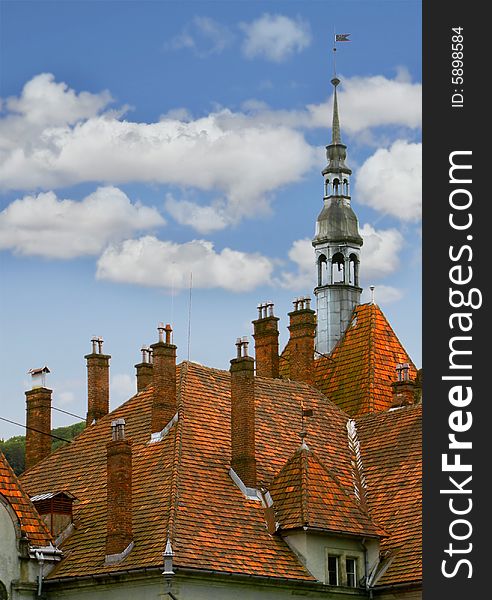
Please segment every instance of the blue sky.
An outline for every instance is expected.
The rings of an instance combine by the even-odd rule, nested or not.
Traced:
[[[375,297],[416,364],[421,366],[421,106],[421,3],[412,1],[194,2],[72,1],[0,2],[0,234],[2,367],[0,416],[24,423],[27,369],[48,365],[54,406],[85,417],[86,407],[85,360],[93,334],[105,338],[104,350],[111,355],[111,409],[130,396],[135,386],[133,365],[140,361],[140,346],[156,341],[158,321],[173,322],[179,361],[188,357],[189,277],[193,278],[190,359],[227,369],[237,336],[249,335],[259,301],[272,300],[280,320],[282,344],[287,338],[288,313],[296,296],[312,294],[315,273],[310,242],[322,203],[322,170],[325,165],[324,147],[330,140],[333,31],[350,34],[351,43],[338,44],[337,61],[342,138],[348,147],[348,164],[353,170],[352,200],[365,241],[360,274],[365,288],[375,284]],[[0,438],[21,434],[21,428],[0,421]],[[53,426],[74,422],[72,417],[54,411]]]

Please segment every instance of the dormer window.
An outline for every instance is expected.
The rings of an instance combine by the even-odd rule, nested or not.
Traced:
[[[339,584],[339,556],[329,555],[328,558],[328,573],[327,582],[329,585],[338,586]]]
[[[346,558],[346,562],[347,587],[357,587],[357,562],[355,558]]]
[[[326,572],[326,583],[329,585],[356,588],[359,586],[359,578],[358,563],[359,557],[347,553],[343,550],[336,554],[329,551],[327,555]]]

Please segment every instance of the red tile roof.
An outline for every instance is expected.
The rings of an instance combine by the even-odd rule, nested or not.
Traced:
[[[422,562],[421,554],[422,542],[421,520],[422,512],[421,480],[422,474],[422,437],[421,432],[422,404],[385,412],[368,414],[357,419],[357,430],[361,451],[361,458],[367,483],[367,500],[370,513],[383,526],[390,536],[382,544],[381,551],[397,550],[394,560],[378,584],[406,583],[421,580]]]
[[[182,363],[178,368],[178,397],[179,419],[162,441],[150,444],[152,385],[143,390],[114,411],[83,431],[72,443],[61,448],[24,474],[21,481],[32,495],[63,489],[77,496],[73,506],[75,531],[62,545],[65,557],[50,574],[50,579],[162,566],[164,549],[169,535],[173,547],[175,565],[223,572],[313,581],[312,577],[280,535],[268,534],[262,503],[246,499],[230,477],[230,372],[209,368],[192,363]],[[309,445],[317,458],[310,457],[313,494],[309,501],[312,521],[332,529],[339,526],[352,533],[371,529],[371,522],[354,509],[358,502],[354,487],[353,457],[347,438],[347,415],[320,392],[305,383],[255,377],[256,449],[258,484],[268,487],[298,447],[298,434],[301,428],[301,403],[315,412],[307,421]],[[122,417],[126,420],[126,436],[133,441],[133,518],[134,548],[122,562],[112,565],[105,565],[106,505],[106,443],[111,437],[111,420]],[[328,504],[339,508],[331,517],[324,499],[319,495],[326,483]],[[386,528],[384,521],[375,514],[378,524]]]
[[[396,379],[396,367],[398,363],[410,363],[409,379],[415,379],[417,372],[414,365],[381,310],[376,304],[364,304],[356,307],[349,325],[344,335],[328,357],[321,357],[315,361],[315,386],[351,416],[358,416],[368,412],[389,410],[393,398],[391,385]]]
[[[27,538],[31,547],[41,547],[48,546],[53,540],[47,527],[40,517],[31,501],[19,482],[15,474],[0,450],[0,494],[8,503],[12,508],[16,515],[19,521],[21,531]]]
[[[162,442],[149,444],[152,394],[151,386],[84,431],[69,445],[65,446],[24,474],[23,481],[30,493],[36,494],[64,488],[78,497],[73,506],[76,530],[62,546],[66,556],[49,577],[81,575],[162,565],[162,555],[168,535],[171,536],[176,565],[247,574],[309,580],[313,579],[280,536],[272,536],[267,531],[261,503],[245,499],[230,477],[230,373],[185,362],[181,365],[178,387],[180,414],[178,422]],[[345,429],[346,415],[317,391],[303,383],[257,378],[255,382],[258,478],[266,486],[297,446],[301,420],[301,399],[315,411],[310,430],[315,450],[338,475],[340,482],[351,494],[353,488],[349,453]],[[133,526],[135,547],[121,564],[105,566],[106,472],[105,444],[110,438],[110,421],[121,416],[126,420],[126,436],[133,441]]]
[[[291,457],[274,479],[269,489],[274,503],[276,519],[283,530],[306,527],[320,529],[337,534],[343,533],[351,535],[379,537],[384,533],[380,528],[376,527],[367,514],[363,511],[358,501],[341,486],[335,473],[329,471],[306,444],[302,444]]]

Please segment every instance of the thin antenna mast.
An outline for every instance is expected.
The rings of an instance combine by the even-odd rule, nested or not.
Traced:
[[[175,285],[175,269],[174,265],[176,264],[174,260],[172,263],[172,276],[171,297],[171,324],[174,328],[174,305]]]
[[[338,77],[337,76],[336,71],[336,28],[334,25],[333,42],[333,70],[334,78]]]
[[[187,352],[187,359],[189,362],[190,358],[190,350],[191,328],[191,321],[192,299],[192,272],[190,272],[189,298],[188,324],[188,329]]]

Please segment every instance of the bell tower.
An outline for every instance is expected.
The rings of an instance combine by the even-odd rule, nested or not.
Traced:
[[[332,142],[326,147],[328,164],[322,172],[324,183],[323,208],[317,219],[315,236],[312,242],[315,252],[317,272],[317,285],[314,291],[317,302],[316,356],[330,353],[347,328],[354,307],[359,304],[362,290],[359,284],[360,251],[363,241],[359,233],[357,217],[351,207],[350,184],[351,169],[345,164],[346,154],[346,146],[342,143],[338,110],[337,90],[340,80],[336,77],[330,81],[334,87],[333,120],[332,125]]]

